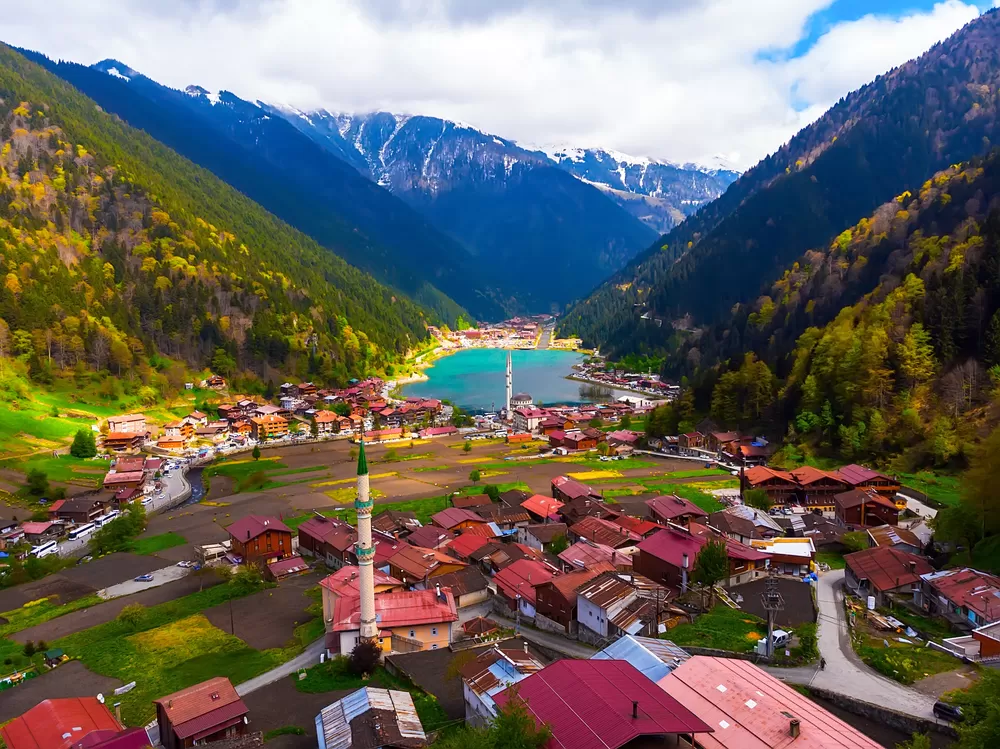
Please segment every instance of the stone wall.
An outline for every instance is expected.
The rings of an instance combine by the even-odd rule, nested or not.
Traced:
[[[491,598],[491,603],[493,611],[502,617],[516,621],[518,617],[517,611],[508,606],[506,601],[503,597],[498,595]],[[532,619],[525,616],[521,615],[520,619],[521,623],[533,623]]]
[[[859,700],[849,696],[814,687],[808,687],[809,692],[849,712],[884,724],[905,733],[927,733],[931,731],[954,738],[958,736],[957,731],[949,724],[919,718]]]
[[[568,633],[563,625],[537,612],[534,621],[535,627],[542,631],[551,632],[571,638],[575,637],[577,628],[575,621],[571,622],[571,631]]]
[[[581,642],[591,645],[598,648],[604,648],[613,638],[609,638],[602,635],[581,624],[577,628],[577,639]]]

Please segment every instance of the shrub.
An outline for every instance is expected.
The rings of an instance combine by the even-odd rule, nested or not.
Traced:
[[[96,439],[92,430],[85,428],[81,428],[76,433],[70,449],[70,454],[75,457],[84,459],[93,457],[97,455]]]
[[[380,663],[382,652],[378,645],[370,642],[360,641],[351,652],[349,659],[348,665],[350,672],[356,676],[361,677],[373,673]]]
[[[117,616],[117,621],[135,630],[141,625],[147,614],[147,610],[145,606],[138,603],[126,605]]]
[[[36,651],[33,641],[29,640],[25,644],[23,648],[23,652],[26,657],[30,657],[34,655]]]

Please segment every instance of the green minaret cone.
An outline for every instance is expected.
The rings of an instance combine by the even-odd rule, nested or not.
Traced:
[[[365,453],[364,444],[363,439],[360,443],[357,473],[359,476],[368,474],[368,468]]]

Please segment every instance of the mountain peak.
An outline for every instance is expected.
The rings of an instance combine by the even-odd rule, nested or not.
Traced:
[[[125,64],[111,58],[108,58],[95,63],[92,67],[113,77],[121,79],[127,82],[141,74],[136,71]]]
[[[201,86],[191,84],[184,89],[184,93],[196,98],[199,97],[203,97],[213,105],[217,104],[220,100],[220,96],[222,92],[211,92]]]

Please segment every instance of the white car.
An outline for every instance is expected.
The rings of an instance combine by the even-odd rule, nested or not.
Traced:
[[[194,566],[196,563],[187,560],[178,562],[176,566],[183,568],[189,568]]]

